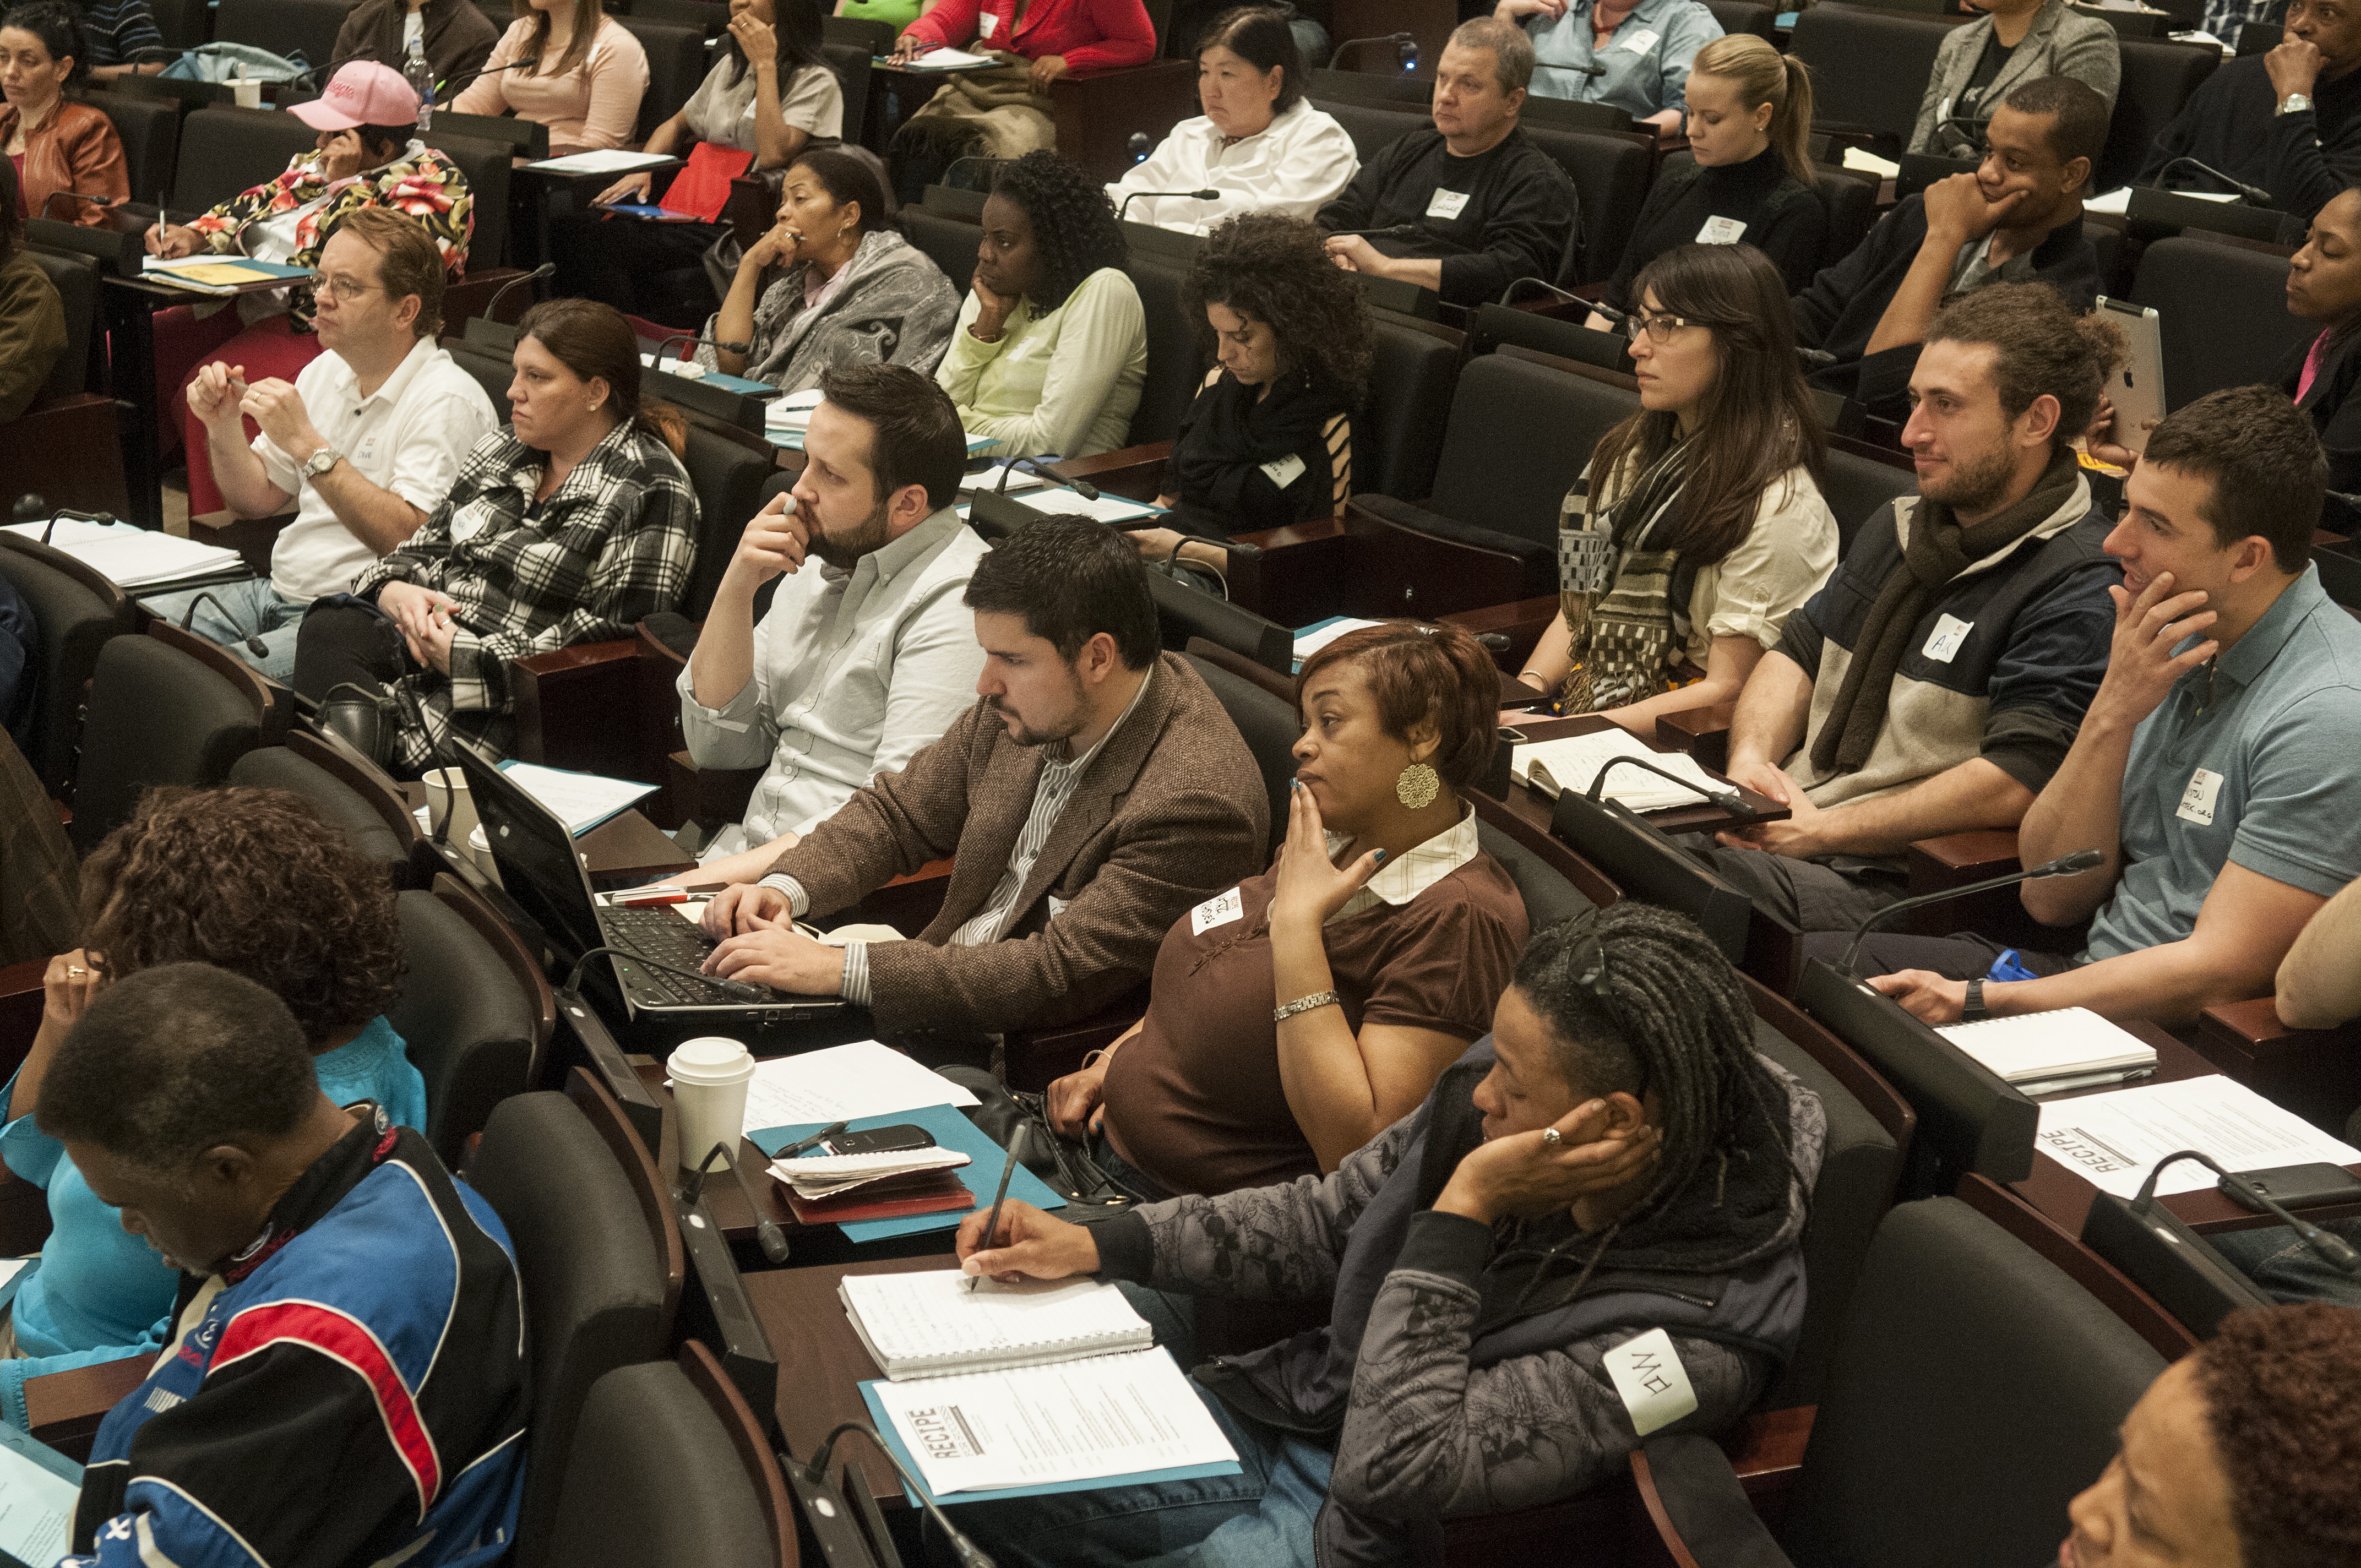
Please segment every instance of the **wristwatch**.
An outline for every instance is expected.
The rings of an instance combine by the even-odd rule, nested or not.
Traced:
[[[2289,94],[2279,103],[2275,111],[2276,115],[2312,111],[2313,105],[2311,97],[2303,93],[2296,93]]]
[[[323,444],[302,466],[302,475],[314,479],[323,477],[343,459],[343,455],[332,446]]]
[[[1982,992],[1985,977],[1977,977],[1967,981],[1961,1022],[1974,1022],[1985,1020],[1991,1016],[1983,998]]]

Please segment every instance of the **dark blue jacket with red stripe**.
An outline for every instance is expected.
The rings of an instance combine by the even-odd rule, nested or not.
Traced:
[[[418,1133],[384,1124],[349,1133],[305,1172],[275,1208],[265,1241],[223,1273],[225,1286],[145,1383],[107,1415],[94,1441],[74,1526],[75,1563],[132,1568],[166,1560],[181,1568],[343,1568],[400,1556],[407,1568],[453,1568],[496,1560],[513,1537],[522,1475],[527,1394],[521,1290],[506,1232],[483,1199],[453,1179]],[[187,1278],[181,1294],[184,1310],[200,1286]]]

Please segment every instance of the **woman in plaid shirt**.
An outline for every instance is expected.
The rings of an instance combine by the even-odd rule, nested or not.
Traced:
[[[350,595],[318,601],[299,632],[294,684],[346,738],[408,777],[447,760],[445,741],[455,732],[504,753],[513,735],[510,661],[581,642],[622,637],[642,618],[674,607],[687,583],[694,553],[698,506],[680,458],[686,429],[675,410],[642,400],[637,340],[626,318],[608,305],[577,299],[537,304],[523,319],[513,356],[512,423],[482,438],[470,452],[448,497],[412,539],[358,577]]]

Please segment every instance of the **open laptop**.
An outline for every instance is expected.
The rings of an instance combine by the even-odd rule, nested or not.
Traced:
[[[598,900],[566,823],[504,773],[488,751],[456,737],[449,744],[466,776],[506,891],[569,959],[601,946],[620,950],[608,955],[631,1017],[650,1014],[708,1025],[774,1023],[834,1016],[846,1006],[838,999],[800,997],[745,982],[706,979],[695,974],[716,944],[668,906],[633,909],[609,907]],[[632,961],[628,953],[667,968]]]

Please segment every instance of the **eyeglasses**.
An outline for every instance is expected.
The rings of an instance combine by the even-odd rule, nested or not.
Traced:
[[[1621,334],[1635,341],[1643,330],[1653,343],[1662,344],[1666,342],[1675,329],[1692,326],[1710,326],[1709,323],[1666,313],[1642,315],[1635,313],[1625,317],[1621,324]]]
[[[362,283],[347,276],[330,277],[314,271],[311,280],[316,292],[325,292],[341,303],[350,303],[368,292],[383,291],[383,286]]]

